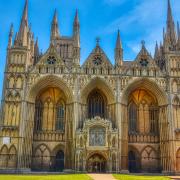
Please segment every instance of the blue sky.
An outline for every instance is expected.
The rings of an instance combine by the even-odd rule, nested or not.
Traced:
[[[58,10],[58,17],[61,35],[66,36],[71,36],[72,32],[72,26],[76,8],[79,10],[79,15],[81,27],[81,64],[87,58],[89,54],[95,46],[95,39],[97,36],[101,38],[100,44],[112,62],[114,62],[114,50],[117,32],[119,28],[124,49],[124,60],[134,60],[141,46],[140,44],[141,40],[145,40],[147,49],[153,54],[156,40],[158,41],[162,40],[162,32],[163,28],[166,24],[167,8],[167,0],[92,0],[29,0],[29,21],[32,25],[32,30],[39,41],[40,48],[44,52],[49,47],[50,31],[50,26],[55,8]],[[0,0],[0,59],[1,63],[0,70],[0,93],[2,90],[4,68],[6,56],[6,50],[8,39],[8,35],[10,24],[14,23],[15,32],[18,30],[25,0]],[[171,0],[172,10],[173,8],[173,14],[175,21],[180,20],[180,0]]]

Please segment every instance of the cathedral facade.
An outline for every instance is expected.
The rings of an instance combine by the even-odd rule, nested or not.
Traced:
[[[19,30],[14,37],[12,24],[9,34],[1,110],[0,133],[0,172],[52,171],[91,172],[147,172],[180,173],[180,30],[178,24],[176,29],[169,0],[168,1],[167,27],[163,34],[163,41],[160,45],[156,44],[154,58],[147,50],[143,41],[141,49],[134,61],[123,61],[123,50],[119,30],[115,47],[115,64],[110,61],[97,40],[95,47],[82,66],[80,63],[80,24],[77,11],[74,20],[72,37],[65,37],[60,34],[58,25],[57,12],[55,12],[51,26],[50,46],[45,53],[40,53],[37,39],[35,42],[28,21],[28,2],[26,1]]]

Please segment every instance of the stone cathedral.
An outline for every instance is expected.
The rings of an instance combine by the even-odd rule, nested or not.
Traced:
[[[155,54],[153,58],[147,49],[143,40],[139,55],[132,61],[124,61],[123,56],[123,50],[119,30],[117,36],[114,53],[114,64],[110,61],[97,40],[95,47],[82,65],[80,63],[80,24],[77,11],[76,12],[73,25],[73,33],[71,37],[65,37],[60,34],[58,23],[57,12],[55,11],[51,26],[51,34],[49,47],[45,53],[39,52],[38,41],[34,41],[34,37],[28,22],[28,1],[26,0],[19,30],[14,36],[12,24],[9,33],[1,110],[0,133],[0,172],[56,171],[61,172],[112,172],[117,173],[142,172],[180,173],[180,28],[178,23],[176,27],[173,17],[170,0],[168,0],[168,10],[166,27],[163,32],[163,42],[155,45]]]

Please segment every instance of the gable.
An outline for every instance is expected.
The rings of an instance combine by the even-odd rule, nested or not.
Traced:
[[[142,51],[140,51],[135,60],[132,64],[133,66],[140,67],[144,68],[157,67],[156,63],[155,62],[150,54],[147,50],[145,46],[143,44],[141,50]]]
[[[98,44],[97,44],[93,51],[91,53],[82,66],[83,67],[94,67],[98,68],[100,67],[107,68],[105,67],[109,68],[112,68],[113,66],[112,64],[105,53]]]
[[[37,65],[49,65],[51,66],[56,65],[65,66],[65,64],[58,54],[56,48],[51,44],[47,51],[46,52],[40,59],[37,63]]]

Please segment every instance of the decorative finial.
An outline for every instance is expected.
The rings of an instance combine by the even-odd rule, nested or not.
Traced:
[[[145,47],[145,41],[143,40],[141,41],[142,47]]]
[[[100,39],[100,37],[96,37],[96,44],[99,45]]]

